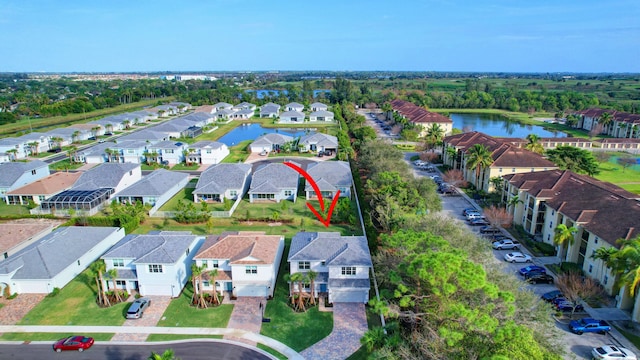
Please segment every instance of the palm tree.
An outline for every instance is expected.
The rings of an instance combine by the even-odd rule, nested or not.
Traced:
[[[80,134],[80,131],[77,130],[73,132],[71,136],[72,142],[72,143],[76,143]]]
[[[180,360],[180,359],[176,357],[173,350],[171,349],[166,349],[162,354],[158,354],[154,352],[152,352],[148,359],[149,360]]]
[[[458,152],[456,148],[451,146],[448,146],[445,151],[445,152],[447,155],[448,162],[450,162],[450,165],[453,167],[456,160],[456,159]]]
[[[59,137],[52,137],[51,140],[52,142],[55,146],[52,148],[56,149],[61,147],[61,143],[65,140],[63,138]]]
[[[29,147],[31,151],[31,155],[36,156],[38,155],[39,146],[39,142],[38,141],[28,142],[27,144]]]
[[[216,278],[218,275],[218,269],[214,269],[208,272],[209,280],[210,283],[213,289],[212,292],[213,299],[213,303],[214,305],[218,305],[220,303],[219,300],[216,288]]]
[[[122,123],[127,131],[130,127],[131,121],[127,120],[124,120]]]
[[[119,303],[123,301],[122,297],[121,297],[116,285],[116,279],[118,276],[117,270],[115,269],[111,269],[107,271],[108,276],[110,277],[113,284],[113,293],[115,297],[115,302]],[[107,287],[109,283],[107,281]]]
[[[602,125],[605,130],[605,133],[608,134],[609,132],[609,127],[612,123],[613,121],[613,117],[610,112],[605,112],[598,118],[598,123]]]
[[[560,224],[554,230],[555,234],[553,240],[555,245],[562,246],[564,254],[565,260],[567,260],[568,252],[568,248],[574,244],[575,240],[575,234],[578,230],[575,226],[568,227],[564,224]]]
[[[312,270],[309,270],[306,274],[307,277],[310,283],[310,296],[311,294],[310,302],[312,305],[316,305],[315,296],[315,279],[317,278],[318,274],[318,273]]]
[[[633,297],[640,282],[640,236],[627,240],[619,240],[621,247],[619,250],[615,248],[615,252],[610,256],[608,264],[617,275],[621,275],[620,280],[629,287],[629,292]]]
[[[6,151],[6,152],[9,156],[9,160],[11,161],[15,161],[17,157],[17,154],[18,150],[16,149],[11,149]]]
[[[98,125],[93,127],[92,126],[91,131],[92,137],[97,137],[97,133],[100,131],[101,127],[101,126]]]
[[[106,270],[106,265],[103,260],[99,260],[95,262],[90,266],[91,271],[96,275],[97,275],[96,279],[98,290],[98,301],[100,305],[105,306],[109,306],[111,305],[108,298],[107,298],[103,280],[103,274]]]
[[[301,310],[306,312],[303,291],[303,285],[306,279],[305,273],[297,272],[292,274],[290,278],[292,282],[297,283],[297,296],[295,300],[294,304],[297,310]]]
[[[512,197],[507,201],[506,205],[508,209],[515,208],[518,204],[523,203],[524,203],[519,197],[519,195],[516,195]]]
[[[207,306],[201,286],[202,282],[202,274],[206,267],[203,265],[199,266],[195,263],[191,264],[192,280],[194,293],[192,298],[192,302],[199,308],[207,308]]]
[[[592,259],[601,260],[599,276],[601,278],[604,266],[611,267],[608,265],[611,260],[612,256],[618,251],[613,247],[599,247],[591,256]]]
[[[544,148],[542,144],[540,142],[540,138],[538,135],[534,134],[528,134],[526,138],[529,142],[525,145],[525,149],[534,152],[538,154],[543,154],[544,152]]]
[[[289,285],[289,295],[291,302],[292,306],[293,305],[295,301],[294,294],[294,290],[293,286],[294,282],[293,275],[291,274],[285,274],[283,277],[285,282],[286,281]]]
[[[426,142],[430,149],[442,142],[444,136],[445,130],[440,125],[436,123],[432,123],[430,127],[427,129],[427,133],[425,137],[426,138]]]
[[[565,123],[567,126],[574,127],[578,124],[579,120],[579,117],[575,114],[570,114],[566,117],[566,121]]]
[[[68,151],[70,165],[74,163],[74,158],[77,153],[77,149],[78,150],[76,146],[72,146],[70,147],[69,147],[67,151]]]
[[[475,168],[476,177],[476,181],[475,185],[477,190],[482,190],[483,186],[480,182],[481,171],[490,166],[493,162],[492,154],[488,147],[482,144],[474,144],[467,152],[467,157],[466,166],[469,168]]]

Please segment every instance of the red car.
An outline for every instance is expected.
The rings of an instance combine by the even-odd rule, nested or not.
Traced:
[[[94,343],[94,339],[90,337],[80,336],[69,336],[69,337],[58,340],[53,346],[54,351],[59,352],[66,350],[76,350],[80,352],[90,348]]]

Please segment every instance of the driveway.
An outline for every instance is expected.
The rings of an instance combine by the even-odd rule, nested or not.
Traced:
[[[169,296],[146,296],[145,298],[151,299],[151,305],[144,312],[142,317],[138,319],[126,319],[122,326],[131,327],[147,327],[156,326],[172,300]],[[142,341],[146,341],[148,334],[140,333],[135,334],[127,333],[117,333],[113,336],[112,341],[137,342]],[[133,301],[131,297],[130,302]]]
[[[358,303],[334,303],[333,310],[333,315],[334,323],[332,332],[324,339],[303,351],[301,354],[306,360],[342,360],[347,358],[361,347],[360,339],[368,329],[365,305]]]
[[[263,306],[266,306],[266,299],[263,297],[239,297],[234,302],[234,306],[227,328],[232,329],[238,329],[247,331],[258,334],[260,333],[262,322]],[[248,341],[244,339],[240,339],[231,335],[225,335],[224,338],[228,340],[238,341],[255,346],[257,344]]]

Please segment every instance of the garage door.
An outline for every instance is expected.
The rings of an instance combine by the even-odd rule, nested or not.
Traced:
[[[235,292],[236,296],[255,297],[266,297],[267,295],[267,290],[265,286],[252,286],[248,285],[244,286],[240,285],[241,286],[236,286]]]
[[[366,292],[360,291],[332,291],[330,294],[330,302],[352,302],[363,303],[367,301],[367,296]]]

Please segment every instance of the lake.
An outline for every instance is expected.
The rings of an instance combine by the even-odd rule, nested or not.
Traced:
[[[276,90],[262,89],[257,90],[244,90],[249,93],[254,92],[257,99],[263,99],[266,97],[278,97],[282,93],[285,95],[289,94],[287,90]],[[327,95],[332,91],[327,89],[317,89],[313,91],[313,97],[315,98],[319,96],[319,94],[323,94]]]
[[[494,137],[506,137],[525,138],[530,134],[535,134],[542,138],[557,137],[567,137],[565,133],[546,130],[538,125],[524,125],[517,122],[507,120],[503,117],[498,115],[484,114],[452,114],[449,115],[453,122],[453,127],[466,131],[478,131]]]
[[[307,134],[311,134],[315,133],[315,129],[308,129],[298,128],[294,129],[288,128],[265,128],[260,125],[262,124],[254,123],[249,124],[244,124],[237,127],[228,133],[221,137],[218,141],[227,145],[228,147],[233,146],[245,140],[253,140],[262,135],[269,133],[278,133],[294,137],[299,137]]]

